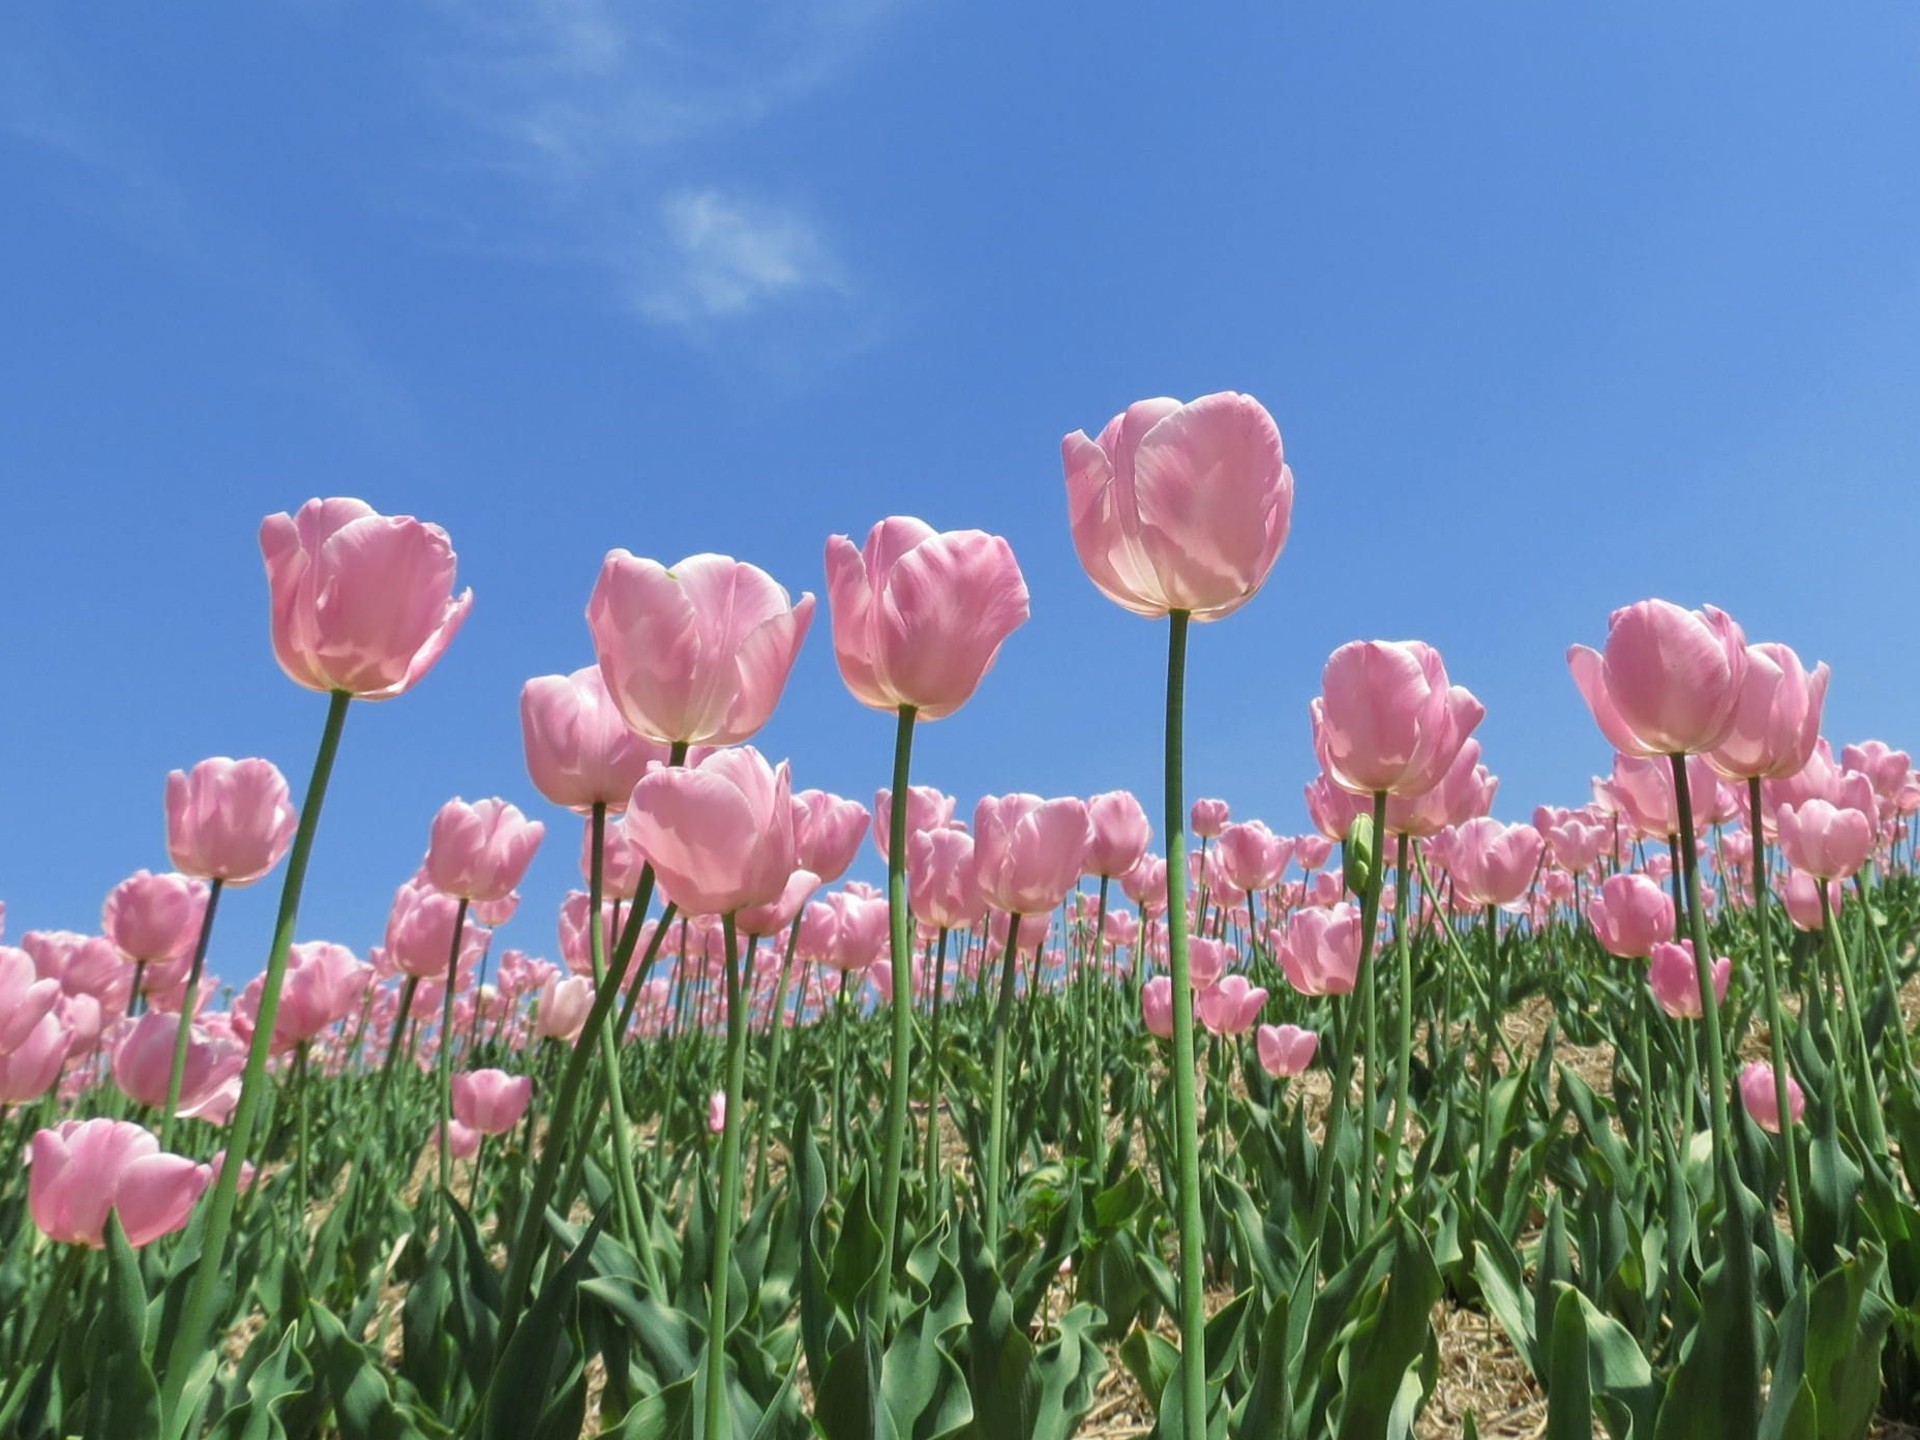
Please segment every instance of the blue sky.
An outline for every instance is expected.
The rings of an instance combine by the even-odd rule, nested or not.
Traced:
[[[1650,594],[1726,606],[1749,630],[1834,664],[1828,733],[1920,741],[1909,597],[1920,478],[1920,16],[1901,4],[1318,5],[1023,7],[916,0],[614,4],[611,0],[87,7],[28,2],[0,14],[0,664],[0,884],[10,928],[94,927],[105,890],[136,866],[163,866],[162,776],[209,753],[270,755],[301,785],[324,707],[273,665],[255,533],[261,515],[339,492],[446,525],[477,598],[467,631],[415,693],[353,712],[309,887],[302,934],[372,944],[444,798],[504,793],[553,826],[506,944],[552,954],[552,906],[573,875],[577,831],[525,779],[515,707],[522,679],[589,661],[583,607],[604,551],[733,553],[817,593],[823,540],[896,511],[1007,534],[1028,572],[1034,615],[968,709],[920,732],[915,776],[957,792],[1157,790],[1164,632],[1100,599],[1077,567],[1066,530],[1057,441],[1145,395],[1246,389],[1277,415],[1299,483],[1292,538],[1265,592],[1237,616],[1196,633],[1189,700],[1189,788],[1294,829],[1312,762],[1305,709],[1328,651],[1351,637],[1425,637],[1489,707],[1481,733],[1507,818],[1579,799],[1608,755],[1565,672],[1565,646],[1600,640],[1610,608]],[[795,758],[796,781],[866,797],[885,779],[890,722],[855,705],[835,676],[823,610],[763,748]],[[215,968],[244,979],[262,956],[277,878],[224,908]]]

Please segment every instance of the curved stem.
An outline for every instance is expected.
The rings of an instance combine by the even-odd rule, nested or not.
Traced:
[[[440,1142],[438,1162],[439,1183],[442,1190],[450,1193],[452,1180],[451,1136],[452,1108],[453,1017],[462,939],[470,902],[464,895],[458,902],[444,987],[439,1043],[439,1060]]]
[[[1864,1113],[1862,1118],[1875,1157],[1884,1157],[1888,1152],[1888,1142],[1871,1055],[1865,1036],[1859,988],[1852,974],[1850,961],[1831,904],[1825,879],[1816,877],[1815,884],[1821,900],[1823,929],[1841,990],[1841,1003],[1848,1017],[1850,1031],[1858,1057],[1857,1104]]]
[[[898,711],[890,809],[888,876],[890,949],[893,983],[890,1005],[892,1024],[890,1074],[883,1159],[880,1257],[873,1314],[883,1346],[886,1338],[898,1226],[899,1198],[908,1114],[913,1008],[912,924],[906,886],[906,859],[910,761],[916,708],[903,704]]]
[[[206,904],[183,995],[179,1024],[176,1032],[167,1093],[160,1134],[160,1148],[166,1151],[178,1107],[189,1048],[192,1021],[196,1010],[198,989],[210,943],[218,903],[224,887],[223,879],[216,877],[210,880]]]
[[[179,1434],[181,1416],[176,1414],[189,1374],[210,1346],[218,1285],[226,1266],[225,1250],[237,1200],[241,1173],[250,1157],[255,1120],[269,1083],[267,1067],[304,880],[321,811],[352,695],[337,690],[329,696],[329,708],[290,852],[238,1104],[229,1129],[226,1159],[206,1207],[201,1253],[188,1289],[170,1350],[161,1389],[161,1413],[167,1434]]]
[[[725,1398],[725,1345],[730,1283],[731,1253],[739,1219],[740,1159],[747,1020],[737,934],[732,913],[722,920],[726,966],[727,1005],[726,1018],[726,1110],[722,1142],[719,1208],[713,1247],[704,1388],[705,1436],[721,1437]]]

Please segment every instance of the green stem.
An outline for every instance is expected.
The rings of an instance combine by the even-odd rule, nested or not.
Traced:
[[[1000,1205],[1003,1180],[1006,1085],[1007,1031],[1014,993],[1017,962],[1017,944],[1022,916],[1013,913],[1010,917],[1000,993],[992,1021],[993,1057],[990,1121],[987,1151],[987,1174],[983,1208],[986,1240],[991,1255],[998,1256],[1000,1240]]]
[[[1088,1119],[1090,1172],[1097,1186],[1102,1176],[1106,1157],[1105,1092],[1105,1002],[1107,998],[1102,963],[1104,928],[1109,895],[1110,877],[1102,875],[1099,883],[1097,915],[1088,964],[1092,1021],[1092,1085],[1091,1110]]]
[[[913,1008],[912,919],[909,909],[906,881],[906,860],[910,762],[916,707],[903,704],[898,711],[889,824],[888,896],[893,984],[891,999],[892,1040],[882,1185],[881,1250],[872,1312],[884,1346],[888,1321],[897,1235],[902,1166],[908,1117]]]
[[[727,1104],[722,1143],[719,1214],[714,1239],[704,1385],[705,1436],[720,1437],[725,1406],[725,1342],[729,1299],[731,1256],[740,1209],[740,1160],[746,1041],[748,1028],[735,919],[730,913],[723,918],[727,986],[725,1091]]]
[[[53,1347],[53,1343],[60,1330],[68,1297],[72,1293],[89,1250],[86,1246],[73,1244],[65,1247],[25,1352],[4,1392],[4,1404],[0,1404],[0,1434],[11,1434],[11,1423],[32,1389],[35,1373]]]
[[[1387,1136],[1384,1167],[1385,1183],[1397,1198],[1399,1189],[1398,1160],[1410,1102],[1410,1076],[1412,1048],[1413,981],[1410,936],[1410,917],[1409,836],[1403,833],[1398,836],[1395,941],[1398,984],[1398,1005],[1396,1017],[1396,1060],[1393,1110]]]
[[[160,1149],[167,1150],[178,1107],[189,1048],[192,1022],[196,1008],[198,988],[208,950],[216,912],[225,882],[218,877],[210,879],[206,904],[183,995],[179,1024],[176,1033],[160,1136]]]
[[[642,1216],[626,1112],[617,1033],[612,1027],[602,1027],[599,1036],[600,1066],[611,1139],[616,1205],[626,1245],[638,1255],[644,1254],[643,1264],[654,1279],[652,1248],[642,1230]],[[606,803],[595,802],[590,817],[589,900],[589,958],[596,991],[605,983],[605,931],[600,917],[604,893],[604,870]]]
[[[1874,909],[1868,871],[1863,869],[1854,876],[1856,892],[1861,902],[1864,926],[1875,951],[1880,968],[1883,993],[1889,1009],[1888,1029],[1893,1037],[1904,1075],[1909,1077],[1913,1074],[1914,1062],[1899,1003],[1899,986],[1882,930]]]
[[[1802,1184],[1791,1116],[1785,1033],[1769,917],[1769,884],[1763,823],[1761,779],[1752,776],[1748,781],[1749,831],[1752,841],[1752,871],[1754,916],[1759,942],[1759,952],[1764,998],[1768,1019],[1770,1047],[1780,1127],[1780,1144],[1786,1177],[1789,1211],[1795,1240],[1805,1244]]]
[[[439,1061],[440,1143],[438,1161],[439,1182],[442,1191],[451,1193],[452,1169],[450,1131],[453,1115],[452,1107],[453,1021],[461,944],[470,900],[463,896],[458,901],[444,987],[439,1043]]]
[[[786,1029],[785,1016],[787,998],[798,935],[805,906],[790,925],[771,1016],[772,1034],[762,1103],[756,1115],[756,1149],[754,1193],[757,1200],[765,1191],[769,1118],[775,1102]]]
[[[943,1001],[946,987],[944,979],[949,931],[944,926],[939,930],[937,955],[934,971],[934,990],[929,1046],[930,1058],[928,1102],[928,1117],[924,1174],[929,1207],[933,1205],[933,1197],[936,1190],[939,1121],[942,1099],[942,1027]]]
[[[305,877],[322,806],[352,696],[343,690],[330,693],[328,711],[289,857],[239,1099],[228,1133],[226,1160],[206,1206],[201,1253],[189,1285],[165,1369],[160,1408],[166,1435],[180,1435],[189,1416],[180,1412],[180,1402],[189,1374],[212,1345],[218,1287],[226,1271],[226,1245],[237,1199],[241,1172],[250,1157],[254,1122],[268,1086],[267,1066]]]
[[[1821,900],[1823,928],[1839,983],[1841,1004],[1848,1017],[1850,1031],[1858,1058],[1857,1104],[1864,1113],[1861,1118],[1867,1132],[1874,1158],[1888,1154],[1888,1141],[1870,1053],[1865,1036],[1859,990],[1831,903],[1825,878],[1813,877]]]

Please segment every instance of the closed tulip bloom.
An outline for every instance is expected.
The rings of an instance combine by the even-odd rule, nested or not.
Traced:
[[[449,965],[458,915],[458,901],[415,880],[398,887],[385,934],[385,956],[399,971],[423,980],[444,979]],[[470,921],[461,928],[460,970],[467,971],[481,957],[490,938],[490,931]]]
[[[1166,863],[1163,857],[1148,854],[1120,877],[1123,891],[1145,916],[1150,917],[1164,913],[1167,905],[1167,886]]]
[[[1631,755],[1704,754],[1720,746],[1734,728],[1749,665],[1748,648],[1740,626],[1714,606],[1693,612],[1665,600],[1651,599],[1613,611],[1603,652],[1576,645],[1568,651],[1568,662],[1576,684],[1604,735],[1616,749]]]
[[[986,914],[987,904],[980,892],[973,837],[969,832],[948,827],[909,834],[907,871],[910,909],[921,922],[948,929],[965,929],[974,926]]]
[[[1266,989],[1252,986],[1245,976],[1232,973],[1198,993],[1195,1002],[1196,1013],[1203,1026],[1212,1034],[1229,1036],[1242,1034],[1253,1026],[1268,996]]]
[[[54,1242],[104,1248],[108,1216],[116,1213],[130,1246],[137,1249],[184,1226],[198,1198],[211,1181],[211,1169],[178,1155],[163,1153],[156,1138],[143,1127],[129,1122],[99,1119],[82,1122],[70,1121],[37,1132],[32,1140],[29,1177],[29,1208],[38,1228]]]
[[[1771,1134],[1781,1134],[1782,1128],[1775,1074],[1772,1065],[1755,1060],[1743,1067],[1738,1080],[1740,1098],[1750,1116],[1760,1128]],[[1789,1076],[1787,1082],[1791,1123],[1798,1124],[1804,1115],[1805,1096],[1798,1082]]]
[[[1123,876],[1140,862],[1151,839],[1151,824],[1139,800],[1129,791],[1117,790],[1095,795],[1088,800],[1088,809],[1092,838],[1086,860],[1087,873],[1100,877],[1113,878]]]
[[[469,803],[457,797],[444,804],[432,823],[430,843],[424,864],[426,878],[441,894],[483,902],[501,901],[519,884],[544,835],[544,824],[529,820],[516,806],[496,797]]]
[[[558,917],[558,935],[562,957],[569,970],[579,974],[589,974],[592,968],[591,955],[591,935],[587,919],[591,896],[585,891],[569,891],[563,900]],[[603,900],[601,910],[603,956],[612,952],[618,938],[614,928],[615,901]],[[644,950],[645,937],[640,943]]]
[[[207,886],[184,875],[140,870],[113,888],[102,907],[102,929],[127,961],[146,964],[164,964],[191,954],[197,940],[206,905]]]
[[[501,1135],[513,1129],[525,1114],[532,1092],[532,1079],[526,1076],[512,1076],[498,1069],[485,1068],[455,1074],[452,1079],[452,1100],[454,1119],[483,1135]]]
[[[1290,916],[1279,944],[1277,958],[1290,984],[1300,993],[1311,996],[1352,993],[1356,983],[1361,939],[1361,912],[1350,903],[1342,902],[1325,907],[1300,910]]]
[[[0,1105],[16,1105],[37,1101],[47,1093],[58,1080],[76,1039],[61,1007],[57,1006],[43,1014],[21,1032],[13,1045],[0,1053]]]
[[[374,980],[373,966],[359,960],[346,946],[328,942],[302,942],[291,946],[286,978],[275,1023],[275,1040],[285,1046],[314,1040],[332,1026],[358,1012]]]
[[[842,534],[828,539],[825,558],[835,654],[844,683],[860,703],[886,712],[912,706],[920,719],[947,717],[968,700],[994,662],[1003,641],[1030,616],[1028,590],[1011,548],[1003,538],[975,530],[939,532],[913,517],[891,517],[873,526],[861,550]]]
[[[1569,818],[1553,825],[1544,832],[1548,852],[1555,864],[1570,874],[1580,874],[1590,869],[1609,848],[1610,836],[1606,827],[1589,824],[1577,818]]]
[[[1673,939],[1676,919],[1673,901],[1659,883],[1644,874],[1622,873],[1610,876],[1588,902],[1588,919],[1601,946],[1610,954],[1620,958],[1638,959],[1649,957],[1655,945]]]
[[[550,802],[585,814],[601,803],[614,813],[624,810],[632,791],[651,763],[668,760],[667,747],[633,731],[626,723],[608,691],[600,668],[596,664],[565,675],[547,675],[528,680],[521,691],[520,709],[526,765],[534,785]]]
[[[820,885],[819,877],[802,868],[794,870],[779,896],[765,904],[743,908],[736,915],[736,932],[742,936],[764,938],[785,933]]]
[[[1199,991],[1214,985],[1222,979],[1235,955],[1232,948],[1223,942],[1196,935],[1190,941],[1189,983],[1194,990]]]
[[[981,892],[990,904],[1012,915],[1044,915],[1061,903],[1083,874],[1083,862],[1091,841],[1091,826],[1085,801],[1070,797],[1045,800],[1029,793],[982,798],[976,809],[974,822],[976,865]]]
[[[1475,905],[1514,906],[1526,892],[1540,863],[1546,843],[1532,825],[1506,825],[1487,816],[1470,820],[1439,837],[1441,855],[1459,898]]]
[[[252,884],[271,870],[288,851],[298,822],[287,781],[278,769],[266,759],[213,757],[197,763],[190,772],[174,771],[168,775],[165,800],[168,850],[174,866],[183,874],[236,887]]]
[[[538,1036],[572,1042],[583,1027],[594,1000],[591,977],[576,975],[562,976],[556,972],[545,979],[538,993],[534,1024]]]
[[[1420,794],[1388,797],[1387,826],[1389,834],[1428,837],[1448,828],[1489,813],[1500,783],[1480,761],[1481,749],[1478,741],[1470,738],[1465,742],[1438,784]],[[1364,797],[1351,796],[1357,812],[1371,810]]]
[[[732,745],[751,738],[772,716],[812,617],[815,599],[808,593],[792,604],[787,591],[757,567],[715,554],[695,555],[670,568],[618,548],[607,555],[586,612],[599,664],[613,703],[632,730],[661,743]]]
[[[1324,836],[1316,834],[1294,837],[1294,858],[1304,872],[1311,872],[1325,867],[1332,856],[1333,842]]]
[[[957,802],[955,798],[931,786],[909,786],[907,826],[908,835],[952,825]],[[872,815],[872,830],[876,846],[884,859],[890,860],[890,844],[892,805],[891,790],[876,791]]]
[[[1160,1039],[1170,1039],[1173,1033],[1173,991],[1170,977],[1163,975],[1148,980],[1141,989],[1141,1002],[1143,1023],[1149,1032]]]
[[[1659,1004],[1670,1017],[1678,1019],[1699,1019],[1704,1013],[1693,949],[1690,940],[1662,942],[1654,947],[1650,960],[1648,982]],[[1711,973],[1716,1005],[1724,1002],[1730,981],[1731,959],[1723,957],[1712,960]]]
[[[1594,781],[1595,802],[1626,819],[1637,835],[1661,840],[1680,831],[1680,821],[1670,762],[1664,758],[1651,758],[1619,753],[1609,778]],[[1715,814],[1723,811],[1717,775],[1704,757],[1688,757],[1686,767],[1696,835],[1711,826]]]
[[[1243,892],[1261,892],[1275,883],[1291,859],[1292,842],[1275,835],[1262,821],[1255,820],[1229,825],[1220,832],[1215,852],[1223,875],[1232,887]]]
[[[1190,808],[1190,826],[1194,834],[1200,839],[1211,839],[1219,835],[1229,823],[1231,814],[1229,803],[1223,799],[1203,797],[1195,800]]]
[[[1780,896],[1790,921],[1796,928],[1804,932],[1818,932],[1825,928],[1818,887],[1822,883],[1802,872],[1790,868],[1780,883]],[[1830,909],[1837,917],[1844,901],[1845,888],[1838,880],[1826,883]]]
[[[1822,662],[1809,675],[1793,648],[1776,642],[1748,645],[1746,672],[1739,691],[1730,731],[1707,756],[1715,771],[1730,780],[1790,778],[1804,768],[1818,739],[1830,669]]]
[[[878,962],[890,943],[888,903],[884,898],[859,894],[844,888],[827,897],[826,905],[834,920],[821,960],[841,972],[864,972]]]
[[[1849,879],[1861,869],[1872,854],[1876,836],[1874,798],[1864,777],[1854,776],[1849,783],[1854,804],[1837,806],[1822,798],[1807,799],[1801,806],[1782,806],[1776,815],[1780,848],[1788,863],[1796,870],[1822,880]]]
[[[795,871],[794,823],[788,764],[773,766],[752,746],[716,751],[695,767],[664,768],[651,772],[635,787],[626,822],[654,864],[663,893],[685,913],[720,915],[776,901]]]
[[[1166,397],[1139,401],[1109,422],[1096,441],[1078,430],[1062,441],[1071,528],[1077,553],[1092,582],[1109,598],[1135,614],[1156,618],[1181,609],[1201,621],[1218,619],[1241,607],[1265,582],[1288,536],[1294,487],[1277,428],[1268,412],[1251,396],[1221,391],[1184,404]]]
[[[276,514],[263,520],[259,538],[270,586],[273,647],[281,667],[296,683],[320,692],[344,691],[364,700],[396,697],[418,682],[443,653],[471,610],[472,590],[452,596],[457,559],[446,531],[411,517],[384,517],[360,500],[340,498],[308,501],[296,515]]]
[[[724,1089],[716,1089],[710,1093],[707,1111],[707,1127],[710,1134],[722,1135],[726,1129],[727,1106],[727,1096]]]
[[[31,955],[19,948],[0,946],[0,1057],[18,1048],[53,1009],[61,994],[58,980],[40,976]]]
[[[181,1016],[151,1010],[118,1029],[110,1068],[116,1085],[135,1103],[154,1109],[164,1108],[168,1092],[172,1062]],[[178,1114],[195,1117],[223,1086],[240,1075],[246,1061],[246,1050],[230,1036],[220,1036],[196,1024],[190,1026],[186,1062],[182,1075]]]
[[[815,874],[823,885],[835,883],[843,876],[857,854],[869,820],[869,810],[859,802],[816,789],[799,791],[793,796],[795,849],[799,867]]]
[[[1339,786],[1360,794],[1418,795],[1441,783],[1485,709],[1465,688],[1450,684],[1440,653],[1422,642],[1350,642],[1333,652],[1322,674],[1322,694],[1310,705],[1315,747],[1326,774]]]
[[[621,816],[609,816],[603,828],[602,843],[602,890],[605,897],[629,899],[636,895],[648,862],[643,850],[635,841],[624,822],[624,797]],[[582,828],[580,871],[583,883],[591,884],[592,844],[592,826],[585,824]]]
[[[483,1138],[482,1133],[457,1120],[449,1123],[445,1137],[447,1152],[450,1158],[458,1160],[470,1160],[478,1154]],[[433,1144],[438,1144],[441,1137],[436,1133]]]
[[[112,941],[104,936],[90,936],[68,931],[31,931],[22,936],[22,946],[33,959],[39,975],[56,980],[66,996],[90,996],[110,1011],[124,1011],[131,991],[132,972]]]
[[[1318,1039],[1317,1033],[1289,1024],[1278,1026],[1260,1025],[1256,1033],[1256,1049],[1261,1066],[1275,1079],[1290,1078],[1304,1073],[1311,1065],[1317,1051]]]

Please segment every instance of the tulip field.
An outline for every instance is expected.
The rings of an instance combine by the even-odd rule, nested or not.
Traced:
[[[397,887],[382,944],[361,952],[314,929],[299,908],[305,879],[329,865],[327,785],[358,709],[425,685],[470,609],[444,529],[339,498],[265,520],[266,631],[285,675],[314,693],[315,756],[201,759],[151,786],[168,851],[107,893],[101,913],[0,944],[0,1139],[22,1158],[0,1182],[0,1437],[486,1440],[1061,1440],[1070,1435],[1219,1440],[1480,1436],[1829,1440],[1920,1432],[1920,1082],[1914,1067],[1920,781],[1899,749],[1820,734],[1829,674],[1716,610],[1648,599],[1594,619],[1553,676],[1591,710],[1597,780],[1571,809],[1498,792],[1475,735],[1484,708],[1419,640],[1354,640],[1326,659],[1309,752],[1261,758],[1297,770],[1312,828],[1273,827],[1189,786],[1182,733],[1189,633],[1254,601],[1286,544],[1295,487],[1273,419],[1248,395],[1146,400],[1064,443],[1063,527],[1097,590],[1139,618],[1137,668],[1165,676],[1165,764],[1095,797],[951,796],[915,781],[912,742],[923,723],[960,725],[1009,634],[1046,616],[1004,538],[896,517],[825,544],[824,608],[745,561],[704,553],[670,566],[617,549],[579,587],[596,665],[528,680],[518,699],[526,769],[417,821],[425,858]],[[868,794],[843,799],[754,747],[806,642],[831,644],[849,700],[896,717]],[[222,893],[257,883],[280,893],[269,953],[244,957],[218,942]],[[563,897],[520,888],[541,844],[579,852],[579,887]]]

